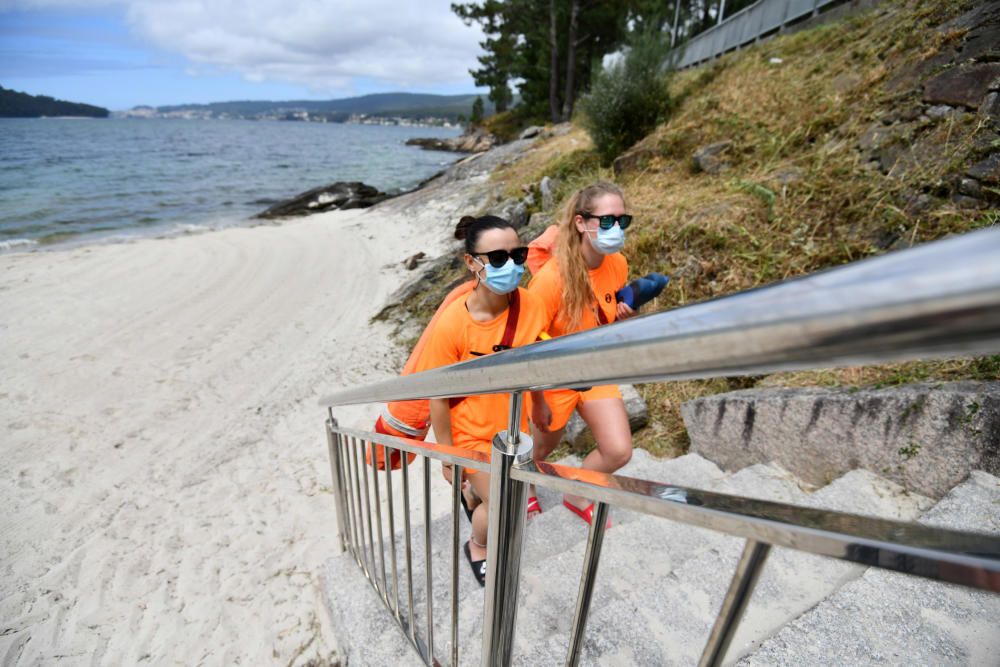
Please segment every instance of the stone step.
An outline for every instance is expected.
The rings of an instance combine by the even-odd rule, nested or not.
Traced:
[[[562,505],[563,495],[559,492],[539,487],[536,492],[543,510],[542,514],[531,520],[525,535],[524,554],[525,562],[539,562],[552,555],[565,551],[568,546],[587,539],[588,525]],[[643,450],[635,450],[631,461],[617,474],[653,481],[695,488],[712,488],[727,476],[716,465],[697,455],[689,455],[667,460],[656,459]],[[642,514],[619,508],[611,508],[610,513],[613,525],[621,526],[643,518]],[[575,457],[569,457],[558,462],[564,465],[579,466],[580,460]]]
[[[741,540],[648,517],[607,534],[584,647],[583,664],[696,664],[742,548]],[[723,491],[839,510],[912,520],[931,501],[905,493],[902,488],[863,471],[850,474],[810,496],[803,494],[785,471],[767,466],[753,466],[718,484]],[[734,650],[746,650],[789,619],[799,615],[853,575],[814,557],[776,549],[761,581],[761,594],[747,615],[756,620],[743,626],[734,643]],[[518,643],[531,650],[518,656],[518,664],[548,664],[564,659],[583,554],[582,545],[550,559],[542,576],[524,571],[522,591],[524,607],[534,626],[518,625]],[[542,599],[547,613],[532,610],[533,598]]]
[[[871,568],[811,610],[786,626],[739,662],[742,666],[807,664],[812,665],[873,665],[896,664],[919,665],[996,665],[1000,649],[1000,595]],[[974,470],[968,480],[955,488],[919,521],[931,525],[1000,535],[1000,478]]]
[[[606,535],[581,664],[690,664],[697,661],[743,545],[742,540],[615,508],[613,528]],[[585,547],[586,525],[562,506],[560,496],[541,489],[540,500],[547,511],[527,525],[514,662],[520,665],[564,662]],[[793,476],[776,466],[754,465],[726,478],[715,466],[694,454],[663,462],[639,451],[623,474],[690,487],[911,521],[930,505],[930,500],[911,494],[871,473],[856,471],[809,495],[802,490]],[[788,623],[863,574],[863,568],[774,548],[729,655],[730,662],[749,652]],[[338,590],[330,609],[340,637],[366,637],[364,642],[343,642],[354,664],[385,664],[389,659],[409,665],[416,657],[349,554],[333,559],[328,570],[328,590]],[[451,521],[447,515],[432,520],[432,543],[436,656],[446,665],[450,656]],[[478,665],[484,595],[459,552],[460,612],[459,628],[460,664]],[[420,575],[414,583],[418,636],[424,638],[425,582]],[[423,526],[413,524],[413,546],[415,573],[423,569]],[[397,553],[401,604],[406,602],[401,534]],[[462,544],[468,538],[469,524],[463,517],[459,525]]]
[[[667,604],[664,583],[676,580],[675,573],[694,561],[718,551],[738,553],[741,541],[715,532],[648,516],[642,516],[629,523],[614,527],[606,533],[582,656],[581,664],[679,664],[673,659],[678,649],[662,639],[680,611]],[[525,565],[522,569],[522,611],[517,630],[517,649],[514,662],[519,665],[556,664],[565,660],[586,544],[582,542],[555,555],[535,567]],[[789,502],[802,502],[807,496],[784,470],[758,464],[726,478],[717,477],[705,486],[723,492]]]

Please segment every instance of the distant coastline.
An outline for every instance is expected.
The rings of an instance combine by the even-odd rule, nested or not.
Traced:
[[[173,118],[211,120],[222,119],[267,120],[384,125],[453,127],[462,125],[480,96],[475,94],[455,95],[444,95],[409,93],[380,93],[356,97],[326,100],[298,100],[272,101],[254,100],[160,106],[142,105],[128,110],[114,112],[114,117],[149,118]],[[484,104],[484,113],[493,113],[492,105]]]
[[[25,93],[4,88],[0,85],[0,118],[106,118],[110,117],[110,111],[105,108],[87,104],[60,100],[46,96],[35,96]]]

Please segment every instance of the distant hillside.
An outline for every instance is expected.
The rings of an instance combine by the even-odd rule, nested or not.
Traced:
[[[346,117],[358,114],[409,118],[426,117],[449,118],[454,119],[461,115],[468,116],[477,95],[442,95],[407,93],[382,93],[350,98],[327,100],[237,101],[202,104],[174,105],[157,107],[156,112],[163,114],[182,112],[193,112],[206,115],[248,117],[276,116],[293,111],[301,111]],[[484,97],[484,101],[487,105],[487,113],[492,113],[492,107]]]
[[[30,118],[67,116],[105,118],[110,114],[108,109],[90,105],[59,100],[46,96],[34,96],[24,93],[7,89],[0,86],[0,117],[15,118]]]

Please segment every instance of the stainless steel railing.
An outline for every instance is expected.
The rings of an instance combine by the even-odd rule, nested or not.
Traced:
[[[511,392],[510,428],[496,436],[490,461],[450,447],[342,428],[331,417],[327,427],[341,540],[427,664],[437,664],[434,652],[430,536],[430,459],[491,473],[487,587],[483,623],[482,664],[509,665],[513,648],[527,484],[595,499],[595,518],[589,533],[566,664],[577,664],[601,553],[607,507],[613,505],[747,539],[746,547],[699,664],[720,665],[772,545],[1000,593],[1000,538],[750,499],[554,465],[531,463],[531,439],[517,432],[523,391],[586,384],[723,376],[929,357],[1000,353],[1000,228],[991,228],[712,301],[652,315],[419,374],[339,391],[323,400],[326,405]],[[421,456],[424,478],[426,629],[421,637],[415,632],[407,465],[402,468],[408,613],[400,612],[395,568],[391,598],[383,559],[376,569],[375,536],[384,559],[377,467],[363,462],[366,441]],[[458,485],[452,490],[451,660],[457,665]],[[375,496],[378,530],[374,530],[369,495]],[[390,551],[395,550],[395,537],[390,529]],[[394,472],[384,472],[388,489]],[[367,489],[369,466],[373,490]]]

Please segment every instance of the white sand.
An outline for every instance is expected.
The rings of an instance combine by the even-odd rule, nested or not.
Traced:
[[[0,409],[2,581],[0,585],[0,663],[47,664],[63,659],[70,664],[299,664],[337,654],[321,600],[321,563],[338,551],[320,396],[346,383],[366,382],[395,372],[402,360],[386,339],[388,327],[367,324],[389,295],[410,276],[398,263],[418,250],[435,256],[450,249],[445,239],[460,213],[475,210],[492,189],[480,176],[388,202],[370,211],[329,213],[281,225],[226,230],[184,237],[0,257]],[[339,410],[340,421],[368,427],[373,407]]]

